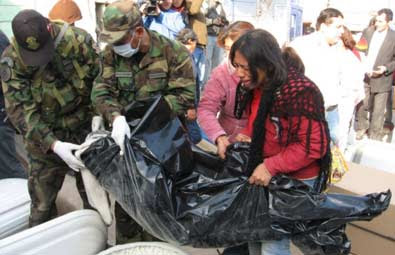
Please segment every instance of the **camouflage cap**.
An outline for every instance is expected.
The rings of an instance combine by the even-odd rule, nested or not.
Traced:
[[[139,11],[138,7],[133,0],[120,0],[112,3],[108,5],[105,9],[103,16],[103,24],[104,28],[100,33],[100,40],[112,44],[118,41],[124,37],[128,31],[136,26],[141,23],[141,15]]]

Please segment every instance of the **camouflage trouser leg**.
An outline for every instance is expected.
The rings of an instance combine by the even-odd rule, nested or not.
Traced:
[[[48,154],[37,155],[30,152],[29,159],[30,160],[28,175],[28,188],[31,199],[31,212],[29,220],[29,226],[32,227],[47,221],[57,216],[57,211],[55,201],[58,193],[62,186],[68,168],[62,160],[52,153],[47,155]]]
[[[120,244],[136,242],[143,241],[161,241],[147,232],[135,221],[130,217],[120,205],[116,201],[115,206],[116,232],[116,244]]]
[[[29,220],[29,226],[31,227],[47,221],[57,216],[57,211],[55,202],[59,191],[63,184],[66,172],[71,170],[62,159],[59,158],[56,154],[52,153],[44,154],[37,148],[28,143],[26,147],[29,155],[28,188],[31,199],[31,212]],[[90,209],[93,208],[89,205],[80,172],[75,174],[78,193],[79,191],[85,209]]]

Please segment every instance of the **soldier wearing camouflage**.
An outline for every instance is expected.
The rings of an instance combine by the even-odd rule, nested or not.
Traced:
[[[178,42],[170,40],[155,32],[144,29],[141,22],[141,16],[136,7],[129,1],[117,1],[107,7],[104,14],[103,21],[105,29],[101,33],[100,38],[108,44],[103,52],[103,65],[101,73],[95,81],[91,96],[95,108],[111,123],[114,117],[123,113],[123,107],[135,100],[140,100],[160,94],[164,96],[173,111],[179,115],[183,115],[188,108],[193,108],[195,83],[192,64],[188,51]],[[124,57],[114,52],[115,49],[126,35],[126,42],[139,49],[132,57]],[[128,10],[124,5],[129,5],[130,11],[125,14],[121,11]]]
[[[2,84],[5,96],[6,108],[12,122],[24,135],[26,148],[30,159],[28,187],[32,201],[31,206],[30,226],[34,226],[48,220],[56,215],[55,199],[69,168],[76,168],[82,163],[72,155],[71,151],[77,148],[90,130],[90,124],[93,114],[90,99],[90,95],[93,81],[99,72],[100,63],[99,58],[93,46],[94,42],[89,34],[81,29],[61,23],[51,23],[35,10],[25,10],[18,13],[11,22],[14,35],[11,45],[4,51],[1,61],[2,78]]]
[[[123,114],[126,106],[137,100],[143,100],[162,94],[174,113],[181,116],[185,115],[187,109],[194,107],[195,82],[192,63],[189,53],[184,46],[157,33],[144,28],[138,7],[131,1],[116,1],[106,7],[103,17],[103,29],[100,34],[100,39],[108,43],[103,53],[102,59],[103,64],[100,75],[96,78],[91,96],[92,101],[96,111],[103,115],[112,126],[112,137],[119,146],[122,155],[126,136],[130,137],[130,129]],[[123,210],[120,206],[116,204],[115,211],[117,226],[117,243],[132,241],[151,241],[153,237],[144,232]]]

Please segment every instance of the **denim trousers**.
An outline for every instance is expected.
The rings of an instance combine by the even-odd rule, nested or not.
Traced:
[[[224,59],[225,55],[224,50],[217,45],[217,36],[213,36],[209,35],[208,38],[208,42],[206,48],[206,63],[205,76],[204,81],[207,81],[209,78],[212,70],[220,64],[221,64]]]
[[[205,49],[199,46],[197,46],[192,54],[192,57],[195,65],[196,79],[196,103],[196,107],[200,99],[200,91],[202,91],[205,83],[205,78],[206,60],[206,56]]]
[[[249,249],[249,255],[291,255],[290,246],[290,239],[288,238],[284,238],[280,240],[263,241],[259,242],[250,242],[248,243]],[[303,180],[303,182],[313,188],[316,178],[313,179],[305,180]]]
[[[326,119],[327,121],[330,134],[331,141],[332,141],[334,145],[338,145],[339,143],[339,126],[340,122],[339,115],[338,107],[333,108],[335,109],[327,110],[326,113]]]

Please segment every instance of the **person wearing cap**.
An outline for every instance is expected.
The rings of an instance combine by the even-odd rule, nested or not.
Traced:
[[[69,23],[70,25],[74,25],[75,22],[82,19],[81,11],[80,10],[78,6],[74,1],[70,0],[59,0],[52,8],[49,13],[48,16],[51,21],[60,21]]]
[[[124,150],[125,136],[130,137],[130,128],[124,116],[124,107],[136,100],[142,100],[157,95],[163,95],[171,109],[177,116],[185,116],[187,110],[194,107],[195,81],[192,61],[186,48],[181,44],[144,27],[138,7],[133,1],[115,1],[106,7],[103,16],[103,29],[100,34],[100,38],[108,44],[102,53],[102,71],[95,81],[92,91],[91,98],[96,111],[100,113],[112,127],[112,137],[119,146],[122,154]],[[120,218],[117,214],[124,212],[120,206],[116,206],[115,215],[117,226],[125,226],[126,221]],[[118,231],[117,236],[118,242],[124,242],[119,238]],[[125,234],[125,237],[134,237],[130,234]]]
[[[93,80],[99,74],[100,60],[93,47],[94,41],[88,33],[81,29],[69,26],[65,23],[57,23],[51,22],[35,10],[22,10],[12,19],[12,29],[14,36],[11,41],[11,46],[6,49],[3,54],[0,68],[5,75],[1,76],[6,104],[6,109],[12,122],[19,124],[23,128],[22,124],[26,124],[26,129],[22,131],[26,148],[29,154],[28,186],[31,199],[31,214],[29,220],[29,225],[34,226],[44,222],[56,216],[56,209],[55,200],[64,180],[65,174],[69,169],[79,170],[84,164],[73,155],[73,150],[77,150],[90,130],[91,121],[93,114],[90,98]]]

